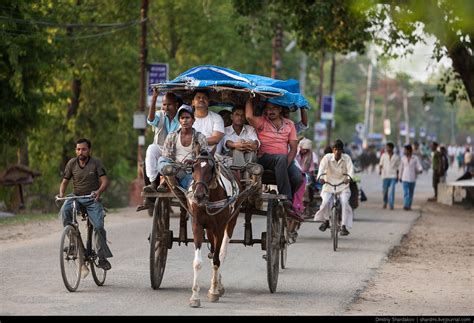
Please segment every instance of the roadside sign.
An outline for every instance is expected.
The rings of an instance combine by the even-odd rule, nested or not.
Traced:
[[[355,126],[355,131],[356,129],[357,133],[363,133],[365,129],[365,127],[363,123],[357,123]]]
[[[426,129],[424,127],[420,127],[419,132],[420,137],[424,138],[425,136],[426,138]]]
[[[324,141],[327,139],[326,132],[326,123],[324,122],[319,122],[314,124],[314,140],[319,143],[319,142]]]
[[[388,136],[389,135],[391,134],[391,124],[390,119],[385,119],[383,122],[384,134]]]
[[[400,121],[400,135],[402,136],[406,136],[407,134],[408,128],[407,130],[406,122],[402,121],[401,123]]]
[[[321,116],[321,120],[333,120],[334,118],[335,101],[333,95],[325,95],[327,96],[323,96],[322,103]]]
[[[151,63],[153,64],[148,64],[148,88],[147,86],[148,94],[148,105],[150,105],[153,91],[150,85],[152,84],[156,84],[158,83],[167,81],[169,77],[169,68],[167,63]]]

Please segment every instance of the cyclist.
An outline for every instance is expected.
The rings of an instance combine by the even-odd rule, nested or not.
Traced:
[[[106,171],[102,163],[99,159],[90,156],[91,142],[87,139],[83,138],[76,141],[76,157],[69,160],[66,166],[63,178],[59,190],[59,197],[64,197],[66,189],[71,178],[73,179],[73,195],[87,195],[92,192],[96,197],[92,199],[81,198],[76,201],[86,209],[90,220],[94,228],[98,256],[99,258],[98,266],[106,270],[111,270],[111,264],[106,258],[114,257],[107,245],[106,234],[104,227],[104,210],[100,200],[100,196],[105,190],[108,184],[108,180],[106,175]],[[60,211],[64,227],[72,221],[72,216],[73,200],[67,200],[63,205]]]
[[[318,230],[325,231],[329,226],[330,209],[332,205],[334,187],[324,183],[328,182],[332,184],[345,183],[335,188],[336,192],[340,192],[340,198],[342,210],[342,222],[341,235],[345,236],[349,234],[348,228],[352,227],[353,216],[352,209],[349,203],[351,193],[349,185],[351,179],[354,175],[353,166],[351,157],[343,152],[344,143],[337,138],[332,148],[332,152],[325,155],[321,160],[318,172],[318,180],[324,184],[321,193],[322,202],[319,210],[315,213],[314,220],[323,222]],[[349,177],[343,174],[349,175]]]

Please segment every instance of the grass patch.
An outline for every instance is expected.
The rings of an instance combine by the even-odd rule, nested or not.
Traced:
[[[27,223],[33,221],[44,221],[58,219],[58,214],[57,212],[55,213],[33,213],[21,214],[17,214],[11,217],[0,218],[0,225],[22,224]]]

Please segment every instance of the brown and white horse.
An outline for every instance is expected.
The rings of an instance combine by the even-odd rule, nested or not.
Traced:
[[[190,302],[190,307],[200,307],[199,293],[200,289],[198,282],[199,272],[202,266],[202,245],[204,238],[204,228],[206,231],[207,237],[210,244],[210,252],[208,257],[212,259],[212,277],[211,284],[208,294],[208,299],[212,302],[217,302],[224,293],[224,288],[221,281],[221,275],[218,270],[223,263],[226,256],[227,250],[238,216],[238,207],[234,208],[234,212],[231,211],[229,198],[227,194],[226,189],[219,184],[219,166],[213,156],[205,150],[200,150],[193,165],[193,182],[191,190],[187,197],[187,201],[190,212],[192,216],[192,226],[195,251],[193,263],[194,275],[192,291]],[[240,204],[243,201],[235,201],[236,205]]]

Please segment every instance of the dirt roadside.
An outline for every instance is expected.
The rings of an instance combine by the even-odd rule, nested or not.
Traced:
[[[462,206],[446,206],[435,203],[425,203],[421,205],[422,215],[401,244],[392,251],[387,260],[378,270],[373,279],[348,308],[344,315],[467,315],[472,316],[474,312],[474,286],[473,282],[474,260],[474,209],[467,210]],[[0,225],[0,247],[13,246],[16,242],[40,238],[52,234],[59,235],[62,229],[59,219],[47,221],[31,221],[26,224]],[[148,216],[146,212],[136,213],[134,208],[125,208],[110,213],[105,222],[117,224]]]
[[[421,205],[422,215],[412,229],[405,237],[400,245],[393,249],[386,262],[378,270],[375,276],[368,285],[348,308],[345,314],[352,315],[465,315],[473,316],[474,312],[474,287],[473,283],[474,259],[474,209],[467,209],[463,206],[448,206],[430,202]]]

